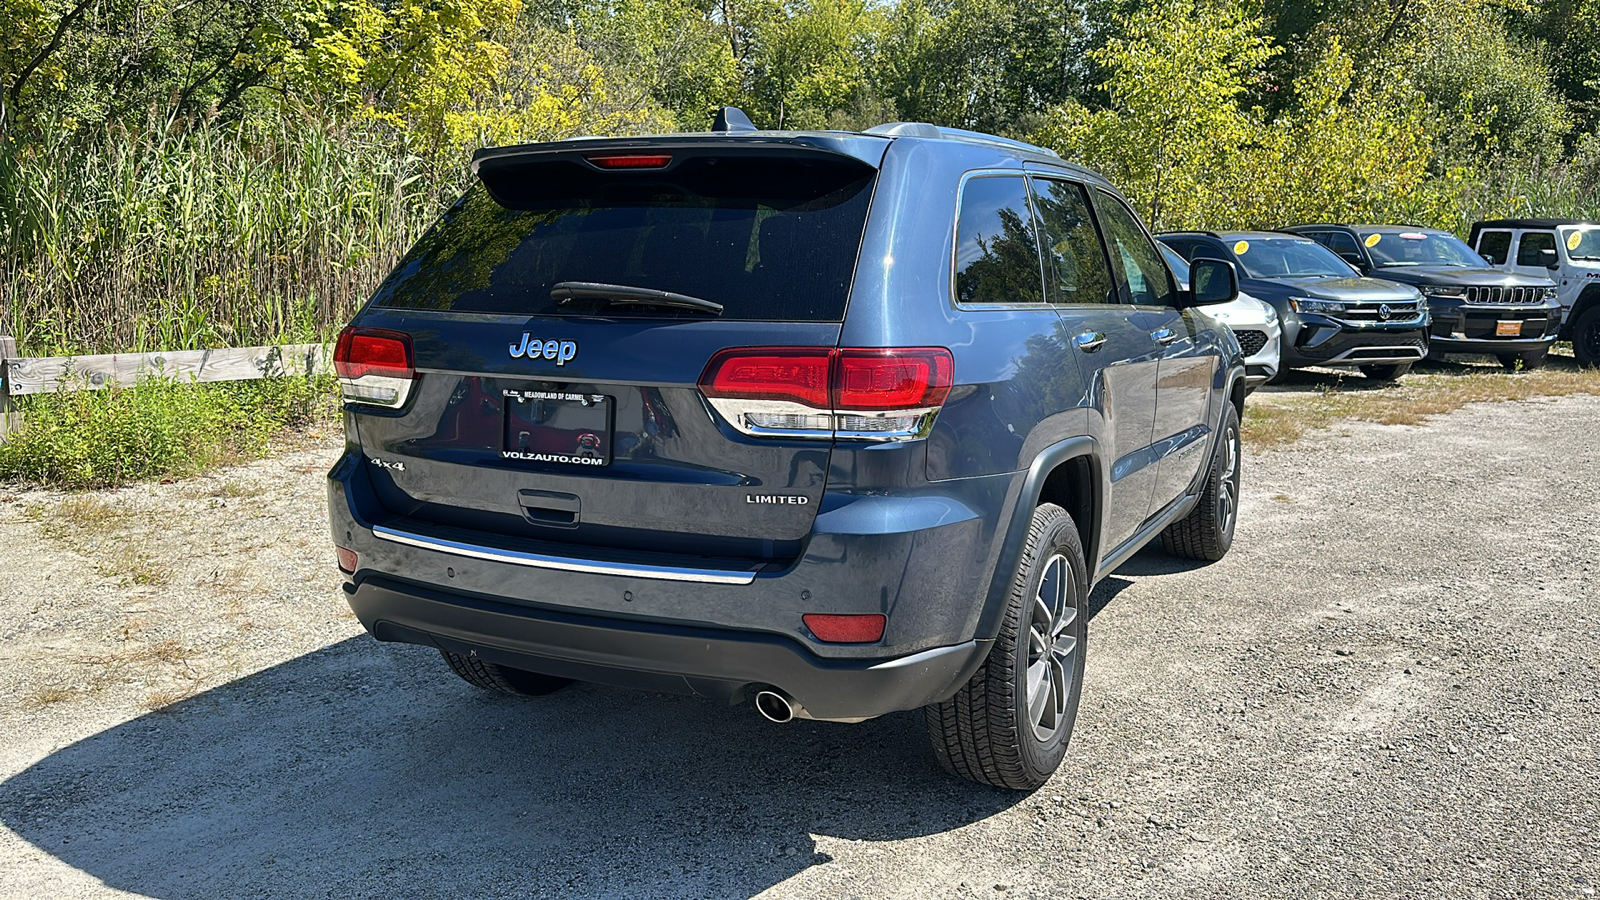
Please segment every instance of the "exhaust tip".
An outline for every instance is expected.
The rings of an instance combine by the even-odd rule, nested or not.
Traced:
[[[772,690],[762,690],[755,695],[755,708],[762,716],[770,721],[781,724],[792,721],[795,717],[795,708],[787,696]]]

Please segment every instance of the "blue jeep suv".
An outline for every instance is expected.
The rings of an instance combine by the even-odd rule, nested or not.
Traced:
[[[1193,306],[1232,300],[1238,283],[1229,263],[1197,262],[1191,291],[1178,290],[1148,233],[1110,183],[1035,146],[912,122],[857,133],[761,132],[729,109],[713,133],[555,142],[479,151],[472,164],[477,180],[412,249],[340,336],[334,357],[345,398],[346,450],[329,474],[329,514],[348,602],[374,638],[435,647],[465,680],[489,690],[541,695],[576,679],[749,703],[768,718],[851,721],[922,708],[938,761],[959,776],[1020,790],[1040,786],[1061,762],[1079,703],[1091,585],[1158,535],[1180,556],[1213,561],[1228,551],[1237,515],[1244,373],[1236,340]]]

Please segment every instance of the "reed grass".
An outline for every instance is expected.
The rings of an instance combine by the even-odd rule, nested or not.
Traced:
[[[285,116],[269,123],[187,123],[158,119],[141,130],[115,128],[98,135],[62,135],[25,144],[0,142],[0,332],[12,334],[28,355],[192,349],[324,338],[347,319],[460,186],[466,169],[459,159],[440,169],[405,151],[402,136],[385,125],[330,122],[308,114]]]

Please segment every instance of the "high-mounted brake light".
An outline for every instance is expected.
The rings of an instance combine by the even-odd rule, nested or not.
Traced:
[[[350,326],[341,331],[335,348],[334,367],[341,384],[345,401],[387,407],[398,407],[404,404],[415,377],[415,372],[410,335],[394,331]]]
[[[603,169],[660,169],[669,165],[673,157],[669,154],[596,154],[584,157],[592,164]]]
[[[835,349],[831,348],[743,348],[724,350],[712,358],[698,384],[713,407],[737,430],[755,436],[889,440],[910,440],[926,436],[953,383],[953,356],[944,348]]]

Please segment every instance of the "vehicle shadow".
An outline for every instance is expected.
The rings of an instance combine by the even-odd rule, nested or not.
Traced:
[[[577,685],[543,698],[509,698],[479,692],[456,680],[430,650],[373,643],[364,636],[340,642],[73,743],[0,784],[0,821],[31,844],[115,888],[153,897],[380,895],[419,896],[746,897],[830,858],[818,852],[812,834],[872,842],[940,833],[996,815],[1026,796],[965,783],[939,771],[927,748],[919,713],[902,713],[854,726],[806,722],[777,726],[749,711],[689,698]]]

